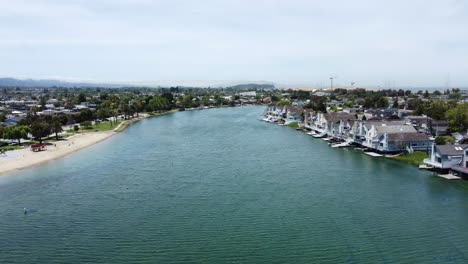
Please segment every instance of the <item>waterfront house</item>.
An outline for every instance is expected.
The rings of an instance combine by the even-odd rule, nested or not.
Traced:
[[[467,177],[468,179],[468,144],[462,146],[461,148],[460,144],[458,147],[459,149],[462,148],[462,158],[460,162],[452,167],[451,170],[452,168],[453,173],[466,179]]]
[[[400,126],[405,124],[401,121],[387,121],[365,120],[367,121],[361,120],[357,120],[354,124],[350,131],[350,135],[353,139],[355,143],[365,146],[367,140],[367,147],[372,147],[371,142],[373,138],[377,137],[376,127],[383,126],[395,126],[399,125]],[[410,131],[413,132],[415,131]]]
[[[354,121],[357,119],[355,114],[352,114],[341,112],[338,113],[328,113],[323,115],[324,120],[322,120],[326,122],[326,129],[327,135],[336,138],[345,140],[349,136],[349,132],[354,124]]]
[[[433,144],[431,149],[430,158],[424,159],[424,163],[433,167],[438,170],[448,171],[450,169],[454,166],[460,164],[463,158],[464,151],[468,146],[468,144],[458,145],[437,145]]]
[[[312,129],[322,134],[323,133],[327,133],[327,126],[328,122],[326,118],[324,113],[317,113],[317,115],[313,123],[313,125]]]
[[[432,141],[426,134],[418,133],[412,125],[405,125],[400,121],[369,121],[360,124],[353,131],[353,135],[355,142],[364,146],[365,147],[381,152],[399,152],[406,151],[410,152],[415,151],[429,151]]]
[[[421,133],[385,133],[379,138],[379,142],[377,147],[377,151],[382,152],[390,152],[388,153],[397,152],[406,152],[420,151],[427,152],[430,150],[432,142],[428,135]]]
[[[313,122],[315,121],[316,117],[316,112],[310,109],[305,109],[304,112],[304,127],[308,129],[313,129]]]
[[[279,106],[278,106],[274,103],[272,103],[268,105],[265,111],[265,115],[268,116],[273,116],[278,117],[282,115],[283,111],[283,107]]]
[[[289,107],[285,107],[285,111],[283,111],[284,115],[283,115],[285,123],[286,124],[288,124],[296,122],[302,122],[303,116],[303,109],[298,107],[292,106],[287,106]]]

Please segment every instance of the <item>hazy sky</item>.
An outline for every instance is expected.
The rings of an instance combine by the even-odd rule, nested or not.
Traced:
[[[160,1],[136,0],[0,0],[0,76],[77,79],[103,81],[222,80],[270,81],[294,85],[326,85],[330,76],[337,76],[336,82],[344,85],[354,81],[358,85],[380,85],[445,86],[448,80],[451,86],[468,86],[468,0],[351,0],[287,0],[277,1],[235,0],[231,1],[215,0]]]

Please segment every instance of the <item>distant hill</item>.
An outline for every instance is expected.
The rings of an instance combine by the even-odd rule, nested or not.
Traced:
[[[271,84],[241,84],[237,85],[226,87],[227,88],[235,89],[238,90],[242,90],[267,89],[274,89],[275,87],[275,85]]]
[[[185,87],[196,87],[200,88],[209,87],[220,87],[231,88],[241,90],[266,89],[273,89],[276,87],[271,83],[250,83],[234,82],[221,84],[216,81],[177,81],[155,82],[132,82],[132,84],[126,83],[99,83],[80,81],[69,81],[49,79],[20,79],[7,77],[9,78],[0,78],[0,87],[21,87],[32,88],[65,87],[69,88],[78,87],[93,87],[110,88],[133,87],[170,87],[174,86]]]
[[[0,87],[29,87],[27,88],[36,87],[42,88],[45,87],[66,87],[70,88],[75,87],[105,87],[114,88],[123,87],[129,85],[119,84],[93,83],[81,82],[71,82],[58,80],[44,79],[37,80],[33,79],[27,79],[5,78],[0,78]]]

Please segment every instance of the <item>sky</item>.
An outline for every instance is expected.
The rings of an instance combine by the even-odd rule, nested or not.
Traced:
[[[267,81],[289,86],[327,86],[332,75],[337,85],[375,86],[392,88],[404,86],[459,87],[468,86],[468,0],[355,0],[351,1],[325,0],[231,0],[65,0],[0,0],[0,76],[5,77],[123,82],[186,84],[192,82],[204,82]]]

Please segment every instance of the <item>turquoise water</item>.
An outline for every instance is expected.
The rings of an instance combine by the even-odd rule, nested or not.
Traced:
[[[326,143],[289,128],[256,121],[264,107],[242,107],[177,113],[143,120],[110,139],[59,160],[0,178],[0,263],[468,263],[468,184],[464,181],[449,181],[437,178],[412,166],[389,160],[372,158],[350,149],[330,149]],[[23,215],[23,207],[31,209],[29,214]]]

